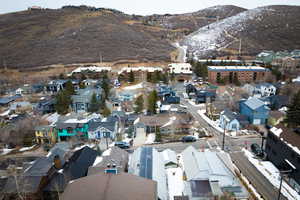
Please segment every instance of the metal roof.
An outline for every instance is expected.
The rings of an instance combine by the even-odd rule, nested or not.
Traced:
[[[250,108],[250,109],[255,110],[260,107],[263,106],[265,106],[264,102],[259,99],[255,97],[250,97],[249,99],[244,102],[242,102]]]
[[[211,71],[268,71],[268,69],[258,66],[208,66],[208,70]]]

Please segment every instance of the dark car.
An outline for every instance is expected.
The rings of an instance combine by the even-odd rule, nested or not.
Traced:
[[[130,148],[130,144],[126,142],[115,142],[115,146],[116,146],[122,149],[126,149]]]
[[[261,148],[258,144],[254,143],[252,144],[251,145],[251,151],[257,156],[263,156],[263,152]]]
[[[183,137],[182,138],[182,142],[195,142],[196,140],[197,139],[193,136],[185,136]]]

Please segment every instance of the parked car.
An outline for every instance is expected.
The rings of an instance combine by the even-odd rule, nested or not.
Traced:
[[[193,136],[185,136],[183,137],[182,138],[182,142],[195,142],[196,140],[197,139]]]
[[[126,142],[115,142],[115,146],[116,146],[122,149],[126,149],[130,148],[130,144]]]
[[[251,151],[257,156],[263,156],[263,152],[261,148],[258,144],[254,143],[252,144],[251,145]]]

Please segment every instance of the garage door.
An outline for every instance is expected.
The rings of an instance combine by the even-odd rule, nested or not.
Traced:
[[[259,119],[254,119],[253,123],[254,125],[258,125],[261,124],[261,120]]]

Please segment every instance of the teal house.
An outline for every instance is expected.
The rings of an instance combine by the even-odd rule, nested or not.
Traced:
[[[84,139],[84,138],[88,138],[89,123],[85,122],[74,122],[70,123],[66,122],[60,122],[56,124],[56,127],[59,141],[65,141],[71,138],[72,137],[76,137]]]

